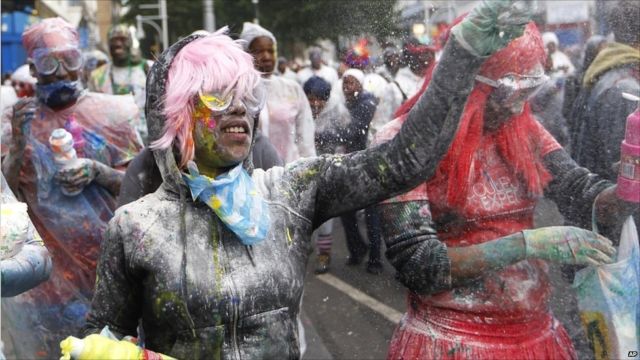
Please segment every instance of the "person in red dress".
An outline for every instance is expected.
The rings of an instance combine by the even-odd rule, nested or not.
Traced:
[[[533,212],[536,201],[543,195],[554,200],[565,217],[578,220],[593,219],[601,224],[611,224],[630,212],[630,207],[615,196],[615,185],[578,166],[555,140],[532,116],[527,100],[546,79],[543,69],[545,54],[539,30],[530,22],[523,35],[487,59],[480,69],[473,89],[465,106],[455,138],[433,177],[413,190],[379,204],[388,258],[398,272],[398,277],[408,288],[408,310],[391,340],[388,359],[515,359],[576,358],[576,353],[565,330],[549,310],[550,287],[548,275],[548,262],[578,265],[610,263],[614,249],[612,244],[598,234],[576,227],[562,226],[533,229]],[[429,69],[422,91],[399,110],[400,116],[385,126],[375,140],[381,143],[395,137],[406,117],[406,113],[428,87],[433,66]]]

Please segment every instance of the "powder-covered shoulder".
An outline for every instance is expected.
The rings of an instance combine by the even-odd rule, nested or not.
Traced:
[[[151,193],[135,201],[122,206],[116,210],[114,217],[110,221],[109,226],[116,225],[121,235],[134,234],[140,234],[145,232],[148,227],[155,223],[162,214],[169,212],[171,208],[171,202],[163,201],[155,193]]]

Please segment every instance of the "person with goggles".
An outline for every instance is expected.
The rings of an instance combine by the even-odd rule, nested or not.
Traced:
[[[398,278],[409,290],[407,303],[411,304],[395,332],[388,351],[388,359],[431,359],[440,358],[501,359],[513,358],[526,359],[577,358],[568,333],[550,311],[549,304],[551,290],[547,272],[549,262],[579,266],[613,263],[615,249],[610,241],[598,234],[583,229],[590,228],[593,208],[597,224],[613,225],[631,213],[632,207],[615,196],[615,185],[577,165],[547,131],[533,117],[527,100],[547,79],[542,69],[546,56],[540,34],[532,21],[525,29],[524,34],[486,60],[475,77],[475,83],[462,113],[457,134],[434,174],[413,190],[379,204],[388,258],[398,272]],[[379,145],[394,138],[425,94],[442,86],[434,81],[437,73],[431,65],[421,91],[400,108],[398,118],[383,128],[376,140]],[[533,212],[536,201],[544,195],[555,201],[563,215],[584,227],[557,226],[533,229]],[[472,14],[455,20],[460,24],[451,31],[456,38]],[[481,22],[474,22],[472,34],[484,26]],[[426,111],[437,105],[427,104]]]
[[[61,18],[51,18],[35,24],[25,30],[22,40],[29,59],[30,72],[37,80],[34,97],[24,98],[2,116],[2,170],[10,187],[20,200],[28,204],[30,216],[46,247],[51,251],[54,267],[50,280],[39,287],[14,298],[12,311],[4,312],[2,319],[15,326],[3,331],[3,339],[11,339],[12,358],[50,358],[58,353],[60,334],[73,333],[82,328],[92,294],[95,280],[95,268],[103,231],[114,212],[124,168],[141,147],[137,133],[129,124],[130,118],[137,116],[138,110],[131,96],[115,96],[88,92],[83,89],[80,81],[82,65],[78,34],[74,28]],[[67,130],[72,136],[77,159],[67,162],[64,167],[54,164],[55,148],[50,147],[49,139],[53,131],[60,128]],[[64,193],[79,193],[73,197]]]
[[[266,171],[252,168],[250,157],[256,126],[252,108],[254,89],[262,84],[252,56],[243,51],[242,44],[225,35],[226,28],[208,36],[191,35],[174,44],[161,55],[150,72],[147,109],[152,148],[164,182],[157,191],[119,209],[105,233],[94,298],[85,334],[96,334],[107,326],[117,336],[136,336],[139,324],[144,330],[146,348],[176,358],[218,358],[223,359],[258,358],[292,359],[300,357],[297,321],[306,267],[313,248],[311,241],[313,230],[332,217],[374,204],[416,186],[432,174],[451,143],[476,73],[485,58],[519,35],[531,12],[507,0],[483,2],[480,13],[467,21],[491,25],[486,32],[467,31],[449,41],[433,78],[434,88],[427,90],[396,137],[386,144],[345,155],[327,155],[306,158]]]

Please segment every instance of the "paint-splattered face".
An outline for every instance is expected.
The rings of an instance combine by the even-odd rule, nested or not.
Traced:
[[[515,84],[529,84],[518,86],[500,86],[494,87],[488,97],[485,112],[484,130],[488,131],[493,131],[497,129],[512,117],[521,114],[524,109],[526,103],[536,92],[539,88],[548,78],[544,76],[544,72],[542,64],[538,64],[525,73],[522,81],[515,81]]]
[[[213,168],[222,168],[234,166],[245,160],[249,154],[253,133],[254,119],[248,115],[246,107],[241,100],[233,98],[228,109],[219,112],[211,110],[200,101],[197,102],[193,116],[194,123],[193,134],[195,153],[195,161],[198,165]]]

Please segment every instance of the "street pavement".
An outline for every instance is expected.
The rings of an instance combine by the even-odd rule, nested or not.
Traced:
[[[404,312],[406,290],[394,277],[394,271],[389,263],[385,261],[383,274],[373,275],[365,271],[366,262],[358,266],[351,267],[345,265],[348,254],[340,221],[334,221],[334,242],[332,252],[331,269],[328,275],[316,276],[313,271],[316,265],[315,254],[311,258],[307,271],[306,282],[301,315],[307,346],[303,359],[385,359],[389,342],[399,319]],[[564,279],[559,267],[552,266],[550,273],[551,280],[554,287],[551,302],[553,312],[565,326],[576,345],[580,359],[592,358],[592,353],[588,349],[575,310],[575,296],[568,281]],[[552,203],[544,201],[536,208],[535,222],[538,227],[562,224],[562,217]]]

